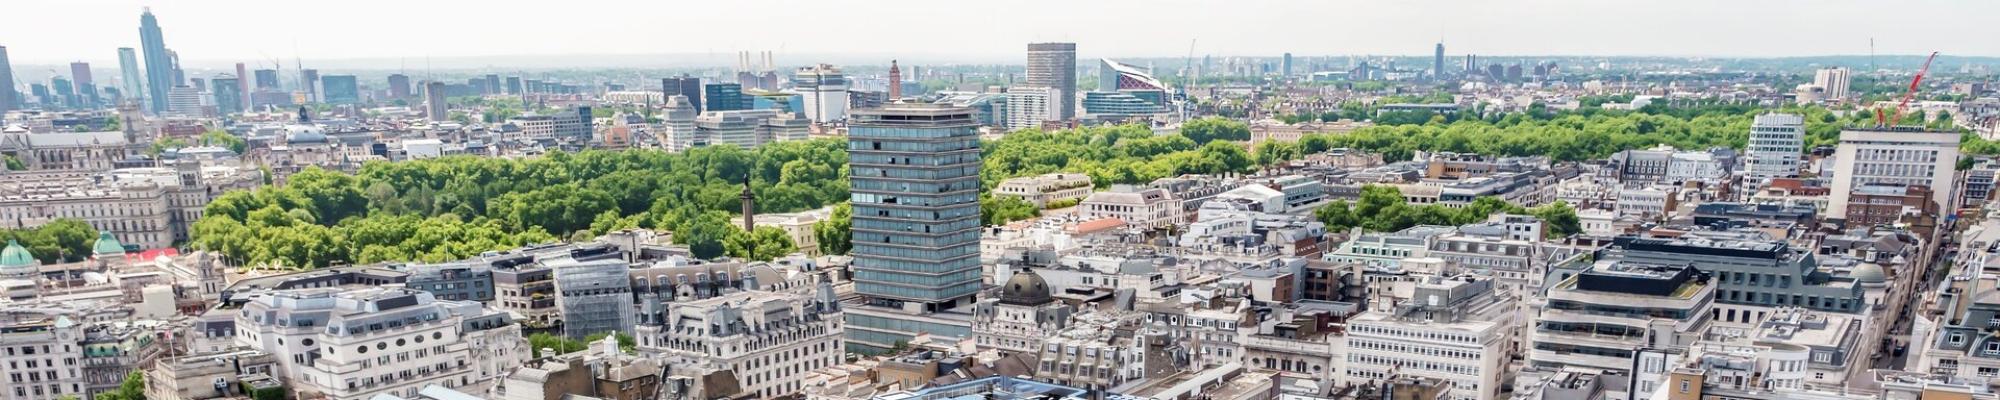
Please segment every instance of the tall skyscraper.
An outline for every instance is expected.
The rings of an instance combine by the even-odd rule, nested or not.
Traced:
[[[430,120],[435,121],[446,121],[448,118],[448,105],[446,101],[445,86],[444,82],[432,81],[428,81],[424,83],[424,90],[426,113]]]
[[[680,77],[662,78],[663,96],[670,97],[676,95],[687,96],[689,102],[698,111],[708,110],[704,105],[702,97],[702,86],[699,78],[684,75]]]
[[[855,292],[865,299],[863,310],[848,313],[851,349],[881,351],[920,332],[953,338],[970,335],[970,316],[954,318],[937,312],[971,304],[980,287],[979,234],[980,152],[977,125],[972,108],[926,103],[891,103],[882,108],[854,110],[850,115],[851,202],[854,210],[852,262]]]
[[[174,86],[184,86],[183,84],[186,80],[184,72],[178,56],[178,52],[172,49],[168,49],[167,52],[171,73],[169,77],[169,83]],[[171,88],[169,92],[171,96]]]
[[[96,107],[99,103],[98,91],[91,72],[90,65],[86,62],[78,61],[70,63],[71,76],[74,81],[80,105],[87,107]]]
[[[1849,90],[1851,79],[1849,70],[1844,67],[1824,68],[1816,71],[1813,85],[1817,86],[1825,90],[1827,100],[1838,102],[1843,102],[1851,100]]]
[[[118,54],[121,76],[121,86],[123,96],[128,99],[137,100],[144,97],[144,83],[137,59],[136,51],[131,47],[118,48]]]
[[[320,85],[324,91],[322,101],[329,104],[355,104],[360,103],[358,86],[355,75],[327,75],[320,78]]]
[[[1433,70],[1434,78],[1441,79],[1445,76],[1444,67],[1444,62],[1445,46],[1442,42],[1436,44],[1434,52],[1434,63]]]
[[[1293,57],[1292,53],[1287,52],[1282,54],[1281,69],[1281,77],[1290,77],[1293,73]]]
[[[18,109],[20,101],[18,92],[15,88],[15,83],[11,69],[11,64],[8,58],[5,46],[0,46],[0,113],[13,110]]]
[[[75,108],[81,105],[78,97],[70,80],[60,76],[56,76],[51,79],[50,86],[52,90],[52,95],[56,103],[67,108]]]
[[[242,111],[248,112],[253,105],[251,101],[251,86],[244,80],[249,77],[245,63],[240,62],[235,64],[237,83],[241,97],[245,100],[243,104],[245,108]]]
[[[274,69],[259,69],[254,71],[254,81],[255,89],[280,89],[280,84],[278,71]]]
[[[1057,118],[1065,121],[1075,118],[1076,97],[1076,45],[1072,43],[1030,43],[1028,47],[1026,74],[1026,86],[1051,88],[1059,92],[1058,98],[1051,99],[1060,103],[1055,107],[1059,112]]]
[[[888,96],[891,101],[902,98],[902,74],[896,60],[892,60],[892,64],[888,74]]]
[[[411,85],[408,76],[401,74],[392,74],[387,77],[389,96],[394,99],[402,99],[410,97],[411,93]]]
[[[309,101],[332,102],[321,96],[331,89],[325,89],[320,74],[316,69],[303,69],[301,72],[301,80],[300,85],[305,97]],[[347,82],[351,84],[354,82]]]
[[[140,31],[142,48],[144,52],[147,93],[152,111],[162,114],[168,110],[169,102],[168,91],[175,86],[174,74],[175,70],[173,56],[168,51],[164,43],[162,31],[155,17],[148,8],[142,12]]]
[[[237,76],[226,74],[220,74],[209,79],[210,91],[215,103],[218,115],[225,115],[242,111],[244,107],[244,100],[241,81]]]
[[[1773,178],[1795,177],[1799,175],[1803,150],[1803,119],[1799,114],[1761,114],[1754,118],[1746,148],[1747,161],[1745,183],[1749,190],[1758,190]]]

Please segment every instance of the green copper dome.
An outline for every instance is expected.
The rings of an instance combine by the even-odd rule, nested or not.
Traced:
[[[126,250],[123,244],[116,239],[109,231],[100,231],[100,234],[93,247],[93,255],[100,256],[125,254]]]
[[[4,250],[0,250],[0,267],[17,267],[32,266],[38,263],[31,253],[24,246],[20,245],[17,241],[10,239],[7,244]]]

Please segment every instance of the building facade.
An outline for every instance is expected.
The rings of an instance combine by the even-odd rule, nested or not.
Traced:
[[[848,310],[850,342],[885,349],[921,330],[958,338],[970,334],[970,325],[962,320],[905,323],[903,316],[934,314],[970,304],[982,280],[979,260],[980,210],[978,205],[980,153],[976,124],[969,109],[944,105],[896,103],[881,109],[856,110],[849,129],[850,175],[853,210],[853,288],[869,307]],[[912,329],[925,324],[946,326]]]
[[[1051,89],[1055,92],[1050,102],[1055,111],[1048,116],[1055,120],[1070,120],[1076,117],[1076,43],[1030,43],[1028,47],[1027,62],[1026,85]]]
[[[1829,208],[1824,216],[1844,216],[1848,214],[1848,205],[1853,192],[1861,186],[1871,184],[1889,184],[1926,187],[1932,190],[1932,201],[1939,210],[1955,209],[1955,180],[1961,135],[1954,132],[1933,132],[1914,129],[1897,128],[1868,130],[1851,129],[1842,131],[1839,144],[1834,155],[1833,178]]]
[[[438,385],[454,388],[492,386],[505,372],[521,365],[528,355],[524,336],[506,314],[485,308],[476,303],[436,300],[430,293],[403,288],[369,288],[363,289],[315,288],[252,293],[236,318],[237,345],[266,350],[278,361],[275,376],[289,383],[289,389],[298,394],[317,393],[331,399],[366,399],[382,394],[413,397],[423,386]]]

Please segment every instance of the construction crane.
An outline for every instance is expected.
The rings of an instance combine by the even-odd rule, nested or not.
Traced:
[[[1893,114],[1889,115],[1886,119],[1886,127],[1892,127],[1897,126],[1906,111],[1920,84],[1927,72],[1929,67],[1939,53],[1932,52],[1919,70],[1914,76],[1905,94],[1900,101]],[[1877,119],[1878,125],[1884,124],[1885,120],[1884,115],[1884,111],[1878,108],[1877,111]]]

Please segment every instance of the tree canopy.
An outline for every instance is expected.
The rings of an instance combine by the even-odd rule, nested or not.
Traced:
[[[4,246],[10,240],[15,241],[26,249],[39,261],[46,264],[81,261],[92,254],[92,246],[98,236],[96,231],[84,221],[76,219],[58,219],[32,228],[14,229],[0,229],[0,246]]]
[[[1420,205],[1409,205],[1396,187],[1384,185],[1368,185],[1363,187],[1359,200],[1351,204],[1344,200],[1339,200],[1315,210],[1315,217],[1327,225],[1328,230],[1344,230],[1355,227],[1371,231],[1396,231],[1419,225],[1462,225],[1480,222],[1497,213],[1531,215],[1541,219],[1547,224],[1546,234],[1551,237],[1564,237],[1581,232],[1580,222],[1573,207],[1560,201],[1532,208],[1525,208],[1494,197],[1482,197],[1463,208],[1455,209],[1436,204]]]
[[[748,177],[760,212],[795,212],[847,200],[845,144],[834,139],[775,143],[748,150],[729,146],[704,147],[680,153],[651,150],[560,152],[532,159],[485,158],[465,156],[412,161],[368,163],[355,176],[310,168],[289,177],[284,185],[225,194],[210,204],[192,229],[196,247],[217,251],[236,264],[278,263],[294,268],[391,261],[439,262],[464,258],[483,252],[570,237],[578,232],[602,233],[632,227],[668,229],[677,242],[689,244],[698,257],[722,256],[726,240],[742,230],[729,224],[729,210],[738,210],[744,177]],[[787,236],[755,235],[759,257],[792,246]]]

